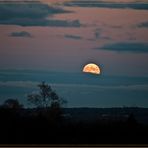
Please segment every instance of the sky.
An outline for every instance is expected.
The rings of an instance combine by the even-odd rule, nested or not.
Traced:
[[[20,0],[4,1],[0,0],[0,86],[0,103],[9,98],[14,97],[26,104],[26,94],[37,91],[36,85],[44,80],[54,88],[60,96],[68,100],[68,107],[104,107],[133,106],[148,107],[148,51],[148,4],[147,0],[60,0],[54,0],[26,1]],[[87,75],[82,72],[84,65],[91,62],[96,63],[101,69],[101,75]]]

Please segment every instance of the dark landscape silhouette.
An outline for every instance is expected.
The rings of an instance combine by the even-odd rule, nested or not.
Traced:
[[[19,103],[18,99],[8,99],[1,105],[0,110],[0,144],[53,144],[57,145],[64,144],[147,144],[148,134],[148,109],[146,108],[131,107],[109,108],[66,108],[62,105],[66,104],[66,101],[58,96],[56,92],[52,90],[50,86],[44,82],[39,85],[39,93],[35,94],[29,94],[27,99],[31,103],[36,107],[28,108],[23,107],[23,105]]]

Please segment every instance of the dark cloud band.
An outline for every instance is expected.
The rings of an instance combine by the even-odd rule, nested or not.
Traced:
[[[95,0],[90,0],[92,1],[84,0],[76,0],[78,1],[74,1],[66,2],[63,4],[66,6],[71,6],[86,7],[95,7],[108,8],[112,8],[117,9],[115,8],[121,9],[125,9],[127,8],[132,9],[147,10],[148,10],[148,4],[146,3],[142,3],[134,2],[128,3],[112,2],[106,2],[98,0],[99,1]]]
[[[121,52],[126,52],[141,53],[148,53],[148,44],[146,43],[136,43],[124,42],[120,42],[122,43],[117,43],[107,44],[101,47],[97,48],[94,49],[99,49],[112,51]]]
[[[68,13],[71,11],[67,11],[61,8],[53,6],[50,6],[37,1],[36,2],[24,1],[19,3],[14,2],[8,3],[6,2],[0,3],[0,24],[6,25],[10,25],[29,26],[46,26],[65,27],[80,27],[81,25],[79,21],[80,20],[74,20],[70,21],[66,20],[61,20],[47,19],[48,16],[52,16],[56,14]]]

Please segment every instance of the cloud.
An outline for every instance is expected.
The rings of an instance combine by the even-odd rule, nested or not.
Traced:
[[[113,86],[115,85],[120,86],[118,85],[123,85],[127,86],[132,85],[148,84],[148,77],[144,77],[138,76],[137,77],[132,75],[132,77],[130,76],[111,76],[101,75],[99,76],[87,75],[81,72],[77,73],[73,72],[56,72],[45,70],[36,70],[18,69],[0,69],[0,82],[16,81],[27,81],[39,82],[45,81],[50,84],[78,84],[97,85],[102,85],[102,86],[106,85],[110,86],[109,85]]]
[[[143,22],[137,25],[139,28],[147,28],[148,26],[148,20],[147,22]]]
[[[46,4],[44,4],[38,1],[21,1],[16,3],[14,2],[6,2],[0,3],[0,24],[10,25],[29,26],[46,26],[65,27],[80,27],[81,25],[79,21],[80,20],[71,20],[73,21],[65,20],[55,20],[52,18],[50,17],[56,14],[67,13],[71,12],[65,10],[60,7],[50,6]]]
[[[6,81],[4,82],[0,81],[0,87],[15,87],[28,88],[35,88],[39,83],[38,82],[26,81]]]
[[[7,21],[0,21],[0,24],[14,25],[25,26],[44,26],[59,27],[80,27],[81,25],[79,21],[79,20],[70,21],[64,20],[50,20],[38,19],[34,19],[36,20],[26,18],[24,19],[25,18],[21,18],[19,19],[15,19]]]
[[[82,39],[82,37],[81,36],[71,35],[66,34],[64,37],[67,38],[78,40]]]
[[[94,33],[95,39],[99,39],[101,35],[101,30],[97,28]]]
[[[76,1],[72,0],[74,1],[65,2],[64,5],[67,6],[71,6],[86,7],[99,7],[104,8],[123,9],[129,8],[130,9],[135,9],[144,10],[148,10],[148,3],[132,2],[107,2],[99,0],[100,1],[94,0],[90,1],[86,0],[78,0]]]
[[[130,85],[123,85],[111,86],[105,85],[107,86],[99,85],[89,85],[85,84],[87,85],[83,84],[51,84],[52,87],[60,87],[65,88],[66,86],[67,90],[69,88],[73,89],[71,88],[85,88],[83,89],[87,88],[90,89],[88,88],[93,88],[95,91],[95,89],[98,90],[132,90],[130,91],[134,90],[141,91],[139,90],[148,91],[148,85],[144,84]]]
[[[19,32],[13,32],[9,35],[12,37],[32,37],[32,36],[29,32],[23,31]]]
[[[0,3],[0,20],[6,20],[18,18],[33,18],[31,19],[43,18],[48,17],[46,16],[51,15],[59,13],[63,13],[68,12],[58,7],[57,8],[55,7],[50,6],[42,3],[38,1],[32,2],[27,1],[23,1],[21,2],[16,2],[18,3],[13,2],[9,3],[5,2],[7,3]]]
[[[98,107],[98,106],[102,107],[107,106],[116,106],[129,105],[136,102],[139,105],[147,107],[148,89],[148,77],[122,76],[107,76],[103,75],[96,77],[90,75],[86,75],[82,73],[75,73],[55,72],[40,70],[20,70],[0,70],[0,101],[12,97],[16,98],[20,98],[24,105],[28,105],[26,98],[29,93],[34,92],[39,92],[39,88],[36,86],[44,80],[51,86],[53,90],[55,90],[60,97],[62,97],[68,101],[68,106],[72,107],[73,106],[91,106]]]
[[[65,89],[64,88],[72,90],[75,89],[88,89],[88,90],[92,88],[93,90],[97,90],[98,92],[98,90],[102,91],[107,90],[124,90],[135,91],[133,90],[138,91],[148,91],[148,85],[146,84],[142,84],[126,85],[118,85],[114,86],[110,85],[96,85],[80,84],[66,84],[54,83],[50,83],[50,86],[53,88],[61,88]],[[29,88],[37,88],[37,85],[41,83],[40,82],[26,81],[4,81],[6,82],[0,81],[0,87],[12,87]]]
[[[94,49],[99,49],[112,51],[121,52],[126,52],[141,53],[147,53],[148,51],[148,43],[135,43],[125,42],[121,42],[119,43],[105,44],[104,46],[97,48]]]
[[[105,37],[102,33],[102,30],[98,28],[94,31],[94,40],[103,39],[108,40],[112,39],[110,37],[106,36]]]

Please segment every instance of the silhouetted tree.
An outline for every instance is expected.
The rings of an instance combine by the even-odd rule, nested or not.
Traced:
[[[137,125],[137,119],[136,121],[135,117],[133,113],[131,113],[128,118],[127,121],[128,125],[134,126]]]
[[[49,111],[50,115],[50,116],[54,122],[55,120],[57,123],[60,119],[61,121],[62,108],[61,108],[63,104],[66,104],[67,102],[67,101],[59,97],[56,92],[52,91],[51,94],[51,102]]]
[[[40,95],[38,94],[29,94],[28,97],[28,101],[32,104],[38,107],[43,107],[43,103]]]
[[[50,104],[51,98],[51,94],[52,90],[50,86],[47,84],[44,83],[46,82],[43,82],[37,86],[39,87],[40,91],[38,94],[29,94],[28,97],[28,101],[38,107],[40,107],[47,108]]]
[[[20,102],[16,99],[8,99],[5,101],[4,102],[1,106],[0,111],[0,117],[2,117],[4,122],[10,123],[8,122],[10,121],[14,120],[13,121],[19,118],[20,115],[20,111],[23,107],[23,105],[19,103]]]
[[[33,94],[29,94],[28,97],[28,101],[38,107],[47,108],[59,108],[64,104],[68,102],[58,96],[56,92],[52,90],[53,89],[49,86],[51,85],[49,85],[44,82],[42,82],[42,83],[38,85],[39,89],[40,89],[39,93]]]
[[[60,120],[61,120],[62,109],[62,105],[66,103],[67,103],[64,99],[60,98],[55,91],[53,91],[49,85],[44,82],[42,82],[42,83],[38,85],[39,89],[40,89],[39,93],[33,94],[28,95],[28,101],[38,107],[42,108],[42,109],[39,114],[47,118],[48,118],[48,120],[55,125]]]
[[[20,102],[16,99],[9,99],[7,100],[6,100],[2,106],[5,108],[14,109],[19,109],[23,107],[23,105],[19,103]]]

